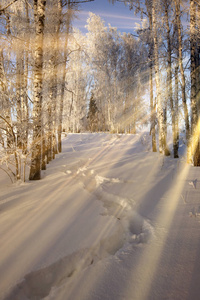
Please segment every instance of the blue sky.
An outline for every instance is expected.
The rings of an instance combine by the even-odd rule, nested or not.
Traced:
[[[74,26],[79,28],[84,34],[86,31],[85,27],[87,18],[89,17],[89,11],[98,15],[105,21],[105,25],[111,24],[111,26],[116,27],[119,31],[124,32],[129,32],[134,33],[135,22],[136,23],[140,23],[140,15],[134,15],[134,12],[129,10],[129,7],[124,5],[124,3],[122,3],[116,2],[113,6],[113,4],[108,2],[108,0],[94,0],[93,2],[85,3],[84,3],[80,6],[81,10],[78,14],[78,18],[79,19],[74,22]]]

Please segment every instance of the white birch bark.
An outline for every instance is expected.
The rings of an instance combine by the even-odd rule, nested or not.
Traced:
[[[155,125],[156,104],[154,104],[153,89],[153,61],[154,57],[153,36],[152,14],[152,10],[147,1],[145,1],[145,2],[147,9],[149,21],[150,32],[151,36],[150,35],[149,54],[150,64],[149,71],[149,75],[150,81],[149,79],[150,98],[150,107],[151,115],[150,120],[151,124],[151,128],[150,132],[152,137],[152,150],[153,152],[157,152],[156,137],[155,127],[156,123]]]
[[[176,140],[175,120],[174,103],[173,99],[172,84],[172,51],[170,35],[169,13],[169,9],[170,7],[169,2],[165,1],[164,5],[165,9],[165,20],[167,35],[166,33],[167,43],[167,99],[169,99],[171,111],[172,121],[172,125],[173,143],[174,157],[178,157],[177,147]]]
[[[152,2],[152,18],[153,30],[154,48],[155,68],[155,78],[156,84],[157,104],[157,113],[159,132],[159,152],[164,154],[165,152],[165,133],[164,120],[163,105],[161,96],[160,77],[159,79],[160,73],[159,66],[158,47],[157,25],[156,22],[156,1],[154,0]]]
[[[34,6],[35,28],[35,36],[36,34],[35,40],[34,63],[34,89],[33,124],[33,133],[32,152],[31,165],[29,179],[32,180],[37,180],[41,178],[41,156],[42,122],[41,108],[42,106],[42,94],[43,72],[43,40],[44,28],[45,12],[46,0],[34,0]]]
[[[181,21],[180,18],[180,0],[175,0],[176,19],[177,28],[178,36],[178,57],[179,65],[181,76],[181,86],[182,100],[184,112],[184,118],[186,134],[186,140],[188,144],[190,133],[189,118],[188,113],[188,109],[186,99],[186,87],[184,70],[183,65],[182,43]]]

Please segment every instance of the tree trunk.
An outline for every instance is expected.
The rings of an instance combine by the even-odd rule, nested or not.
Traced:
[[[1,101],[1,108],[3,116],[8,123],[9,124],[11,125],[11,107],[9,101],[9,97],[7,81],[5,75],[4,68],[4,64],[3,51],[0,47],[0,81]],[[4,141],[4,146],[6,146],[8,154],[9,153],[13,151],[15,147],[14,142],[13,135],[12,135],[10,127],[5,124],[6,132],[6,141]]]
[[[159,152],[165,154],[166,147],[165,140],[165,136],[164,119],[163,106],[161,98],[160,76],[159,67],[158,47],[157,27],[156,20],[156,10],[155,5],[156,7],[156,2],[157,1],[153,0],[152,5],[152,20],[153,28],[154,48],[155,68],[156,92],[157,96],[157,115],[158,119],[159,135]]]
[[[58,100],[58,92],[57,94],[58,88],[58,56],[60,49],[59,37],[60,35],[60,30],[62,22],[62,2],[63,1],[59,0],[57,4],[56,11],[56,20],[55,24],[53,28],[53,32],[54,34],[52,40],[52,55],[51,59],[52,67],[51,90],[52,96],[52,112],[53,110],[52,119],[52,156],[54,160],[56,154],[59,152],[58,148],[60,148],[59,141],[57,142],[56,133],[56,129],[61,130],[59,125],[60,121],[60,113],[58,112],[58,108],[60,109],[57,104]],[[61,138],[61,136],[59,132],[58,131],[58,140],[62,139]],[[62,96],[62,92],[61,90],[61,96],[63,102],[64,93]],[[64,49],[64,52],[66,52],[66,49]],[[65,64],[66,66],[66,61]]]
[[[70,27],[72,16],[72,11],[71,6],[69,3],[67,9],[68,9],[67,20],[65,38],[64,51],[62,68],[61,85],[61,93],[59,106],[58,125],[58,152],[61,152],[62,150],[62,141],[61,137],[62,131],[63,111],[64,105],[65,84],[66,76],[66,71],[67,55],[67,51],[69,35]],[[61,0],[60,2],[60,7],[61,5]],[[60,22],[62,21],[60,17]]]
[[[172,123],[173,144],[174,158],[176,158],[178,157],[178,152],[176,140],[175,118],[174,104],[173,99],[172,79],[172,58],[171,60],[172,54],[172,50],[170,36],[169,16],[169,5],[166,0],[164,3],[165,7],[165,21],[167,32],[166,39],[167,37],[167,99],[169,99],[171,111]]]
[[[153,43],[154,45],[153,38],[153,33],[152,14],[152,9],[149,7],[147,2],[145,3],[146,5],[148,14],[150,30],[151,37],[150,35],[149,52],[149,56],[150,64],[149,71],[149,75],[150,81],[149,79],[150,98],[150,109],[151,115],[150,119],[151,125],[150,133],[152,137],[152,150],[153,152],[157,152],[156,137],[156,129],[155,131],[156,122],[155,118],[156,112],[156,104],[154,104],[153,89],[153,66],[154,54]]]
[[[199,133],[200,135],[199,128],[198,120],[197,99],[198,77],[197,78],[198,66],[197,40],[196,29],[196,4],[194,0],[190,0],[190,47],[191,69],[191,109],[192,113],[191,118],[191,154],[193,158],[194,167],[195,166],[200,166],[200,154]]]
[[[48,131],[47,138],[46,137],[47,141],[46,143],[47,145],[46,148],[47,146],[46,152],[47,150],[47,164],[53,159],[52,154],[52,113],[51,98],[52,98],[50,94],[48,106],[47,111],[48,109],[47,115],[48,113],[47,122],[48,122],[47,126],[48,128],[47,133]]]
[[[46,143],[45,139],[46,140],[44,131],[44,127],[42,123],[42,144],[41,148],[42,146],[42,150],[41,153],[42,151],[41,160],[41,170],[46,170],[46,158],[47,154],[46,147]]]
[[[196,71],[196,38],[195,34],[196,20],[196,9],[195,2],[194,0],[190,0],[190,48],[191,68],[191,109],[192,113],[191,118],[191,134],[193,134],[196,126],[197,124],[198,117],[197,114],[197,107],[196,98],[197,90]]]
[[[153,152],[157,152],[156,139],[156,134],[155,127],[156,123],[155,119],[156,111],[156,104],[154,104],[153,93],[153,69],[152,62],[151,60],[150,73],[150,101],[151,117],[151,128],[152,144],[152,150]]]
[[[23,65],[22,67],[23,63],[23,49],[21,41],[19,43],[18,41],[18,46],[16,60],[16,98],[17,122],[17,127],[16,125],[17,131],[17,145],[21,150],[23,141],[23,136],[22,131],[23,133],[22,114],[23,105],[22,86],[22,75],[23,69],[22,71]]]
[[[186,93],[185,88],[186,90],[185,77],[183,65],[182,45],[182,37],[181,28],[180,13],[181,15],[180,8],[180,0],[175,0],[176,18],[177,27],[178,35],[178,55],[179,65],[181,76],[181,86],[182,100],[184,112],[184,118],[186,134],[186,141],[188,145],[189,140],[190,132],[189,120],[187,104],[186,99]]]
[[[178,95],[179,91],[178,82],[178,66],[176,66],[175,69],[175,88],[174,99],[175,97],[174,106],[174,116],[176,116],[175,119],[175,136],[173,136],[174,152],[174,158],[178,158],[179,140],[179,114]]]
[[[29,30],[30,26],[29,12],[28,7],[28,3],[26,2],[25,1],[26,19],[27,25],[27,29],[25,37],[24,65],[24,92],[23,90],[24,97],[23,95],[24,100],[23,115],[23,119],[24,127],[23,125],[24,130],[23,139],[23,153],[26,153],[27,151],[28,140],[29,124],[29,114],[28,95],[28,72],[29,56],[30,36]]]
[[[45,12],[46,0],[34,0],[34,6],[35,28],[36,34],[35,41],[34,64],[34,93],[33,116],[33,133],[32,152],[30,172],[29,179],[32,180],[37,180],[41,178],[41,156],[42,122],[41,114],[42,100],[43,70],[43,40],[44,28]]]

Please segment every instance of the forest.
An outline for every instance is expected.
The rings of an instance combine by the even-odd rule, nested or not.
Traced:
[[[184,135],[184,139],[187,146],[187,161],[195,166],[200,166],[200,52],[200,4],[194,0],[112,0],[111,3],[120,2],[142,19],[135,30],[136,34],[120,32],[110,25],[106,26],[104,21],[97,15],[90,13],[87,23],[87,33],[83,34],[73,26],[73,22],[80,12],[80,4],[96,0],[0,0],[0,33],[1,37],[0,60],[0,168],[5,171],[12,181],[26,179],[26,167],[29,166],[29,180],[37,180],[41,178],[41,172],[57,153],[62,152],[62,134],[84,132],[135,133],[144,126],[148,127],[152,142],[152,151],[178,158],[180,134]],[[173,150],[171,154],[168,145],[168,133],[172,132],[173,142]]]

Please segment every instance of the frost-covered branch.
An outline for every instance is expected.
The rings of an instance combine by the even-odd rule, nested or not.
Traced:
[[[13,1],[6,5],[5,7],[1,8],[1,5],[0,8],[0,16],[3,12],[4,13],[5,10],[19,0],[13,0]]]

